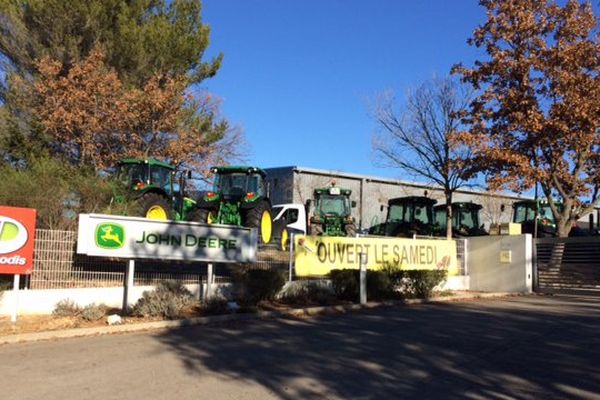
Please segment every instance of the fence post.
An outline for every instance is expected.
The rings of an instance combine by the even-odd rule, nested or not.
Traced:
[[[359,253],[360,261],[360,280],[359,278],[360,284],[360,304],[363,305],[367,303],[367,271],[366,262],[367,264],[366,258],[367,258],[365,253]]]
[[[206,290],[205,301],[209,299],[212,295],[212,291],[213,273],[213,264],[208,262],[207,267],[207,286]]]
[[[20,279],[20,275],[15,273],[13,281],[13,309],[11,317],[11,321],[12,323],[16,323],[17,319],[19,304],[19,293]]]
[[[122,310],[122,314],[127,314],[129,306],[129,301],[131,289],[134,287],[134,282],[135,260],[131,259],[127,263],[124,284],[124,290]]]
[[[291,233],[290,237],[289,252],[289,262],[288,281],[291,282],[292,280],[293,262],[295,239],[295,234]]]

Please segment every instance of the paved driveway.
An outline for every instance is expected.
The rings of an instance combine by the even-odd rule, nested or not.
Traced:
[[[270,320],[195,327],[149,333],[72,339],[50,342],[0,346],[0,387],[2,399],[254,399],[281,398],[285,399],[334,398],[354,399],[437,398],[500,399],[600,398],[600,298],[531,296],[457,303],[424,305],[374,310],[348,315],[292,320]]]

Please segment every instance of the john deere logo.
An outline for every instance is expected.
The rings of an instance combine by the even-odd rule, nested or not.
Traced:
[[[28,239],[28,233],[25,227],[17,220],[4,216],[0,216],[0,254],[7,254],[18,250],[26,244]]]
[[[97,246],[102,248],[109,249],[118,249],[123,247],[125,242],[125,232],[123,226],[113,223],[102,223],[97,226],[95,236],[95,241]]]

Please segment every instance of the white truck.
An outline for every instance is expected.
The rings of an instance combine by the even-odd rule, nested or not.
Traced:
[[[307,234],[307,214],[305,204],[287,203],[285,204],[277,204],[272,206],[273,226],[274,237],[280,239],[281,247],[284,250],[288,248],[290,235],[293,233],[296,234]]]

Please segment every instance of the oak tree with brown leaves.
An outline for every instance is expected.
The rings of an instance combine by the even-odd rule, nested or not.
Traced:
[[[471,128],[457,136],[457,140],[472,147],[476,158],[471,172],[486,171],[491,189],[506,188],[519,192],[532,188],[539,183],[556,219],[559,237],[568,236],[571,226],[583,215],[591,211],[598,202],[600,175],[600,49],[597,32],[597,20],[590,3],[569,0],[562,6],[551,0],[480,0],[480,4],[487,9],[487,21],[475,30],[468,43],[486,50],[489,59],[477,61],[471,69],[460,64],[453,69],[480,92],[464,116]]]
[[[184,92],[189,83],[185,76],[153,75],[141,89],[125,86],[120,80],[116,72],[105,63],[104,53],[96,47],[86,59],[72,65],[64,74],[64,64],[49,58],[44,58],[36,63],[39,79],[29,86],[34,95],[29,97],[35,100],[32,106],[50,139],[52,153],[73,164],[92,167],[97,170],[104,170],[114,165],[119,160],[126,157],[159,158],[177,165],[204,171],[213,163],[218,163],[235,156],[236,146],[241,139],[239,130],[230,128],[226,121],[218,119],[218,104],[208,95],[192,97]]]

